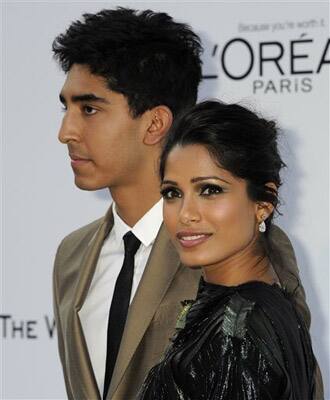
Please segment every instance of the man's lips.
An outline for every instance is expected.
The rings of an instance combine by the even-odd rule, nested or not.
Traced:
[[[190,248],[200,244],[206,241],[212,234],[210,233],[200,232],[182,231],[177,233],[177,237],[181,245],[186,248]]]
[[[70,153],[69,154],[69,155],[71,159],[71,164],[72,166],[76,166],[83,165],[91,161],[91,160],[85,157],[82,157],[82,156]]]

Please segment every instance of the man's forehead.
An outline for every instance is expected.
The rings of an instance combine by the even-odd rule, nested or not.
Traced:
[[[84,65],[74,64],[68,73],[65,82],[60,92],[59,97],[61,102],[67,104],[70,102],[76,103],[81,102],[95,102],[106,105],[122,105],[129,109],[126,97],[121,93],[111,90],[107,85],[105,78],[91,73],[88,67]]]
[[[102,77],[91,73],[88,66],[78,64],[74,64],[71,68],[67,74],[65,81],[62,88],[61,93],[63,97],[76,95],[80,95],[88,93],[92,93],[98,96],[103,96],[106,94],[110,94],[111,90],[107,87],[106,80]]]

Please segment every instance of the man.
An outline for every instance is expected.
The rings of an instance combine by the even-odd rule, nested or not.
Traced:
[[[113,202],[105,217],[73,232],[62,241],[56,256],[54,272],[54,304],[58,333],[59,349],[69,399],[106,399],[127,400],[134,399],[148,370],[159,360],[173,332],[181,301],[195,297],[200,274],[182,266],[162,224],[162,206],[159,193],[158,162],[163,140],[176,116],[182,111],[196,102],[198,85],[201,79],[200,41],[187,25],[175,22],[167,14],[118,8],[84,15],[84,20],[72,23],[66,32],[55,39],[53,49],[56,58],[67,75],[60,97],[65,113],[59,135],[60,142],[67,144],[76,185],[83,190],[109,188]],[[308,325],[310,321],[292,248],[284,233],[277,228],[270,235],[275,247],[273,254],[275,268],[283,285],[294,294],[298,308],[303,311]],[[127,239],[136,241],[135,251],[129,254]]]

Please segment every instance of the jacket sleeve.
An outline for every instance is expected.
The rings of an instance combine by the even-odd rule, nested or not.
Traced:
[[[309,308],[306,302],[306,295],[299,275],[299,271],[296,258],[291,242],[287,235],[277,226],[272,226],[271,230],[270,230],[268,239],[269,249],[269,257],[282,285],[288,293],[293,294],[293,299],[297,309],[302,316],[308,328],[310,328],[311,320],[311,316]]]
[[[57,274],[59,263],[61,246],[63,242],[62,242],[57,251],[54,264],[53,277],[53,302],[54,316],[56,325],[58,342],[58,347],[60,359],[62,366],[64,376],[66,391],[69,399],[73,399],[73,394],[72,394],[68,378],[65,359],[65,353],[64,338],[61,323],[59,308],[59,290],[58,283]]]
[[[286,234],[277,226],[273,225],[270,230],[268,239],[269,247],[269,256],[282,285],[289,293],[293,294],[293,300],[298,311],[304,320],[308,329],[310,329],[311,321],[311,314],[308,306],[306,302],[306,297],[304,288],[300,279],[296,257],[290,240]],[[320,400],[324,399],[324,395],[323,382],[321,372],[317,362],[316,361],[315,378],[315,385],[314,400]]]

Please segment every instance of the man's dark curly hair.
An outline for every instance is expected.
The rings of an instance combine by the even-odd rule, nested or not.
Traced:
[[[82,21],[76,21],[72,23],[66,32],[57,36],[53,43],[52,48],[55,57],[66,74],[74,64],[82,64],[88,66],[92,73],[105,78],[110,89],[123,94],[127,99],[132,114],[135,118],[147,110],[159,105],[165,105],[170,108],[174,116],[196,103],[198,86],[201,79],[201,61],[200,57],[202,49],[199,37],[194,33],[188,25],[176,22],[166,13],[157,13],[150,10],[140,11],[120,7],[113,10],[103,10],[95,14],[84,14]]]

